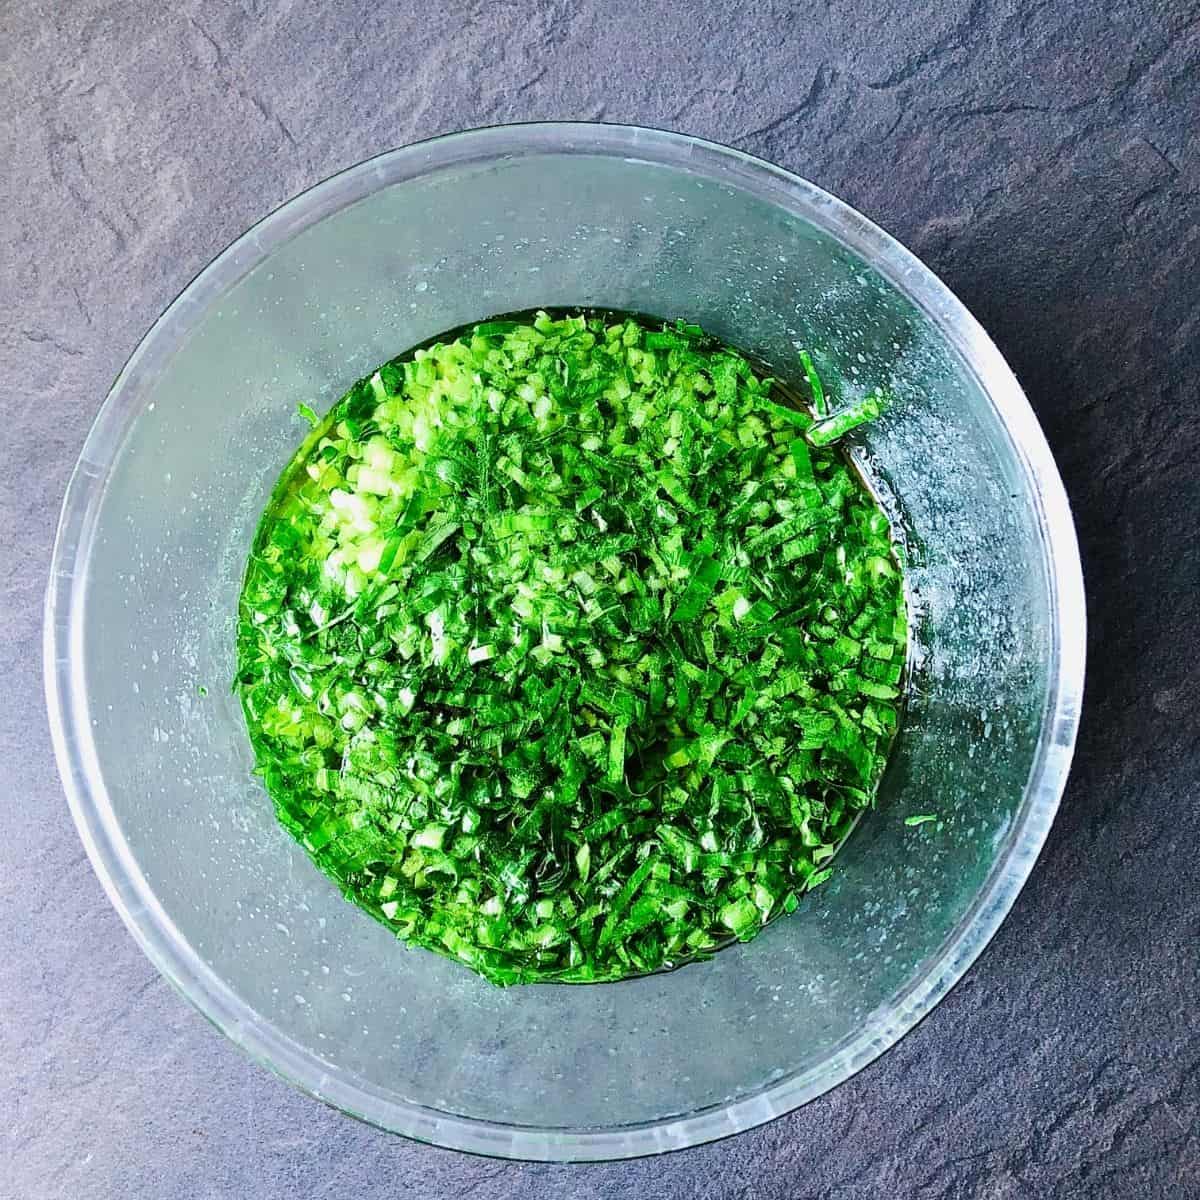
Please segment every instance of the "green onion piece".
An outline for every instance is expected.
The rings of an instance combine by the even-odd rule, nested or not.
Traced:
[[[813,411],[818,418],[822,418],[828,415],[828,411],[825,393],[823,385],[810,354],[807,350],[800,350],[799,355],[806,377],[809,386]]]
[[[816,447],[828,446],[842,437],[847,433],[876,418],[881,414],[885,406],[884,398],[879,393],[873,393],[827,417],[814,423],[808,430],[806,435],[810,444]]]

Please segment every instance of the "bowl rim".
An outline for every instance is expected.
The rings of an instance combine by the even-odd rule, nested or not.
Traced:
[[[637,126],[587,122],[532,122],[491,126],[446,134],[382,153],[328,177],[280,205],[223,250],[168,305],[133,351],[103,401],[67,487],[56,535],[44,608],[43,649],[44,686],[54,751],[71,813],[95,872],[123,921],[152,963],[195,1008],[251,1057],[310,1095],[380,1128],[444,1147],[503,1158],[548,1161],[592,1161],[630,1158],[701,1144],[760,1125],[820,1096],[872,1062],[923,1019],[965,973],[998,929],[1037,860],[1058,807],[1073,753],[1083,695],[1086,617],[1081,563],[1067,496],[1046,440],[1017,379],[982,327],[936,275],[890,235],[847,204],[795,174],[739,150],[688,135]],[[1051,663],[1040,737],[1020,808],[977,897],[921,973],[909,980],[815,1067],[781,1078],[750,1096],[655,1121],[600,1129],[540,1128],[482,1120],[403,1101],[321,1060],[256,1013],[205,963],[164,911],[121,834],[107,794],[91,729],[81,654],[88,559],[100,502],[116,456],[155,379],[210,305],[277,248],[312,225],[379,190],[463,164],[544,154],[609,156],[645,161],[738,188],[800,216],[860,256],[923,311],[973,374],[1005,429],[1030,482],[1047,552],[1044,564],[1051,598]]]

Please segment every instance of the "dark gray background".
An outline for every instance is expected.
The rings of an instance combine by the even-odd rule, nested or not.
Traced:
[[[466,5],[189,2],[181,5],[15,0],[0,5],[0,406],[5,464],[0,495],[0,1197],[155,1198],[415,1197],[988,1198],[1200,1196],[1200,743],[1200,559],[1195,532],[1200,503],[1200,9],[1194,0],[1124,3],[902,0],[805,4],[500,2]],[[590,118],[668,126],[747,148],[815,180],[873,217],[932,264],[990,330],[1026,385],[1061,465],[1079,523],[1091,611],[1088,699],[1073,778],[1044,856],[1006,925],[966,979],[921,1027],[853,1081],[787,1119],[723,1144],[633,1164],[579,1168],[495,1163],[421,1147],[359,1125],[301,1096],[240,1056],[158,978],[110,909],[69,822],[46,732],[40,681],[41,601],[53,528],[68,472],[111,378],[159,311],[213,255],[269,209],[335,170],[384,149],[449,129],[528,118]]]

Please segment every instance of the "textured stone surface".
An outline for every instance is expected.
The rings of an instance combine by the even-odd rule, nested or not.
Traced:
[[[179,5],[11,0],[1,16],[0,391],[8,464],[0,483],[0,1064],[0,1197],[503,1197],[890,1198],[1200,1197],[1200,669],[1200,558],[1194,527],[1200,504],[1200,14],[1193,0],[1088,3],[1006,0],[810,3],[597,4],[538,0],[446,5],[195,0]],[[240,1056],[157,977],[111,910],[72,829],[53,765],[40,692],[40,602],[56,514],[68,472],[109,381],[150,321],[199,268],[252,221],[303,187],[371,153],[449,128],[543,117],[600,118],[680,128],[756,151],[823,184],[881,222],[935,267],[989,328],[1025,383],[1058,457],[1078,516],[1091,608],[1090,679],[1076,769],[1044,856],[1009,920],[963,984],[897,1048],[833,1094],[770,1126],[716,1146],[634,1164],[573,1168],[494,1163],[421,1147],[359,1125],[301,1096]]]

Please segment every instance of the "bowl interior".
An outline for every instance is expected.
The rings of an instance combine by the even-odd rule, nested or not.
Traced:
[[[824,1090],[891,1043],[973,958],[1029,869],[1058,793],[1030,819],[1031,787],[1057,734],[1047,729],[1061,672],[1060,617],[1042,487],[1027,450],[1042,443],[1026,407],[1005,407],[951,329],[962,310],[901,251],[880,263],[869,249],[881,236],[827,197],[729,152],[646,137],[608,146],[560,138],[505,149],[487,141],[409,150],[364,166],[295,201],[219,260],[164,318],[125,372],[88,447],[68,506],[57,586],[71,597],[54,608],[78,818],[117,902],[160,966],[234,1038],[313,1091],[389,1127],[453,1145],[540,1157],[633,1153],[695,1141],[757,1122]],[[606,986],[494,989],[457,964],[405,947],[343,899],[278,825],[256,779],[238,705],[232,694],[233,618],[245,556],[269,490],[302,435],[298,401],[322,409],[377,363],[437,333],[495,313],[545,305],[597,306],[684,317],[764,360],[783,380],[797,377],[796,347],[811,347],[825,376],[847,399],[882,384],[896,402],[857,450],[902,532],[910,560],[915,666],[907,721],[879,803],[841,854],[833,880],[754,942],[670,974]],[[909,829],[905,816],[935,812],[938,822]],[[989,344],[1006,392],[1021,397]]]

